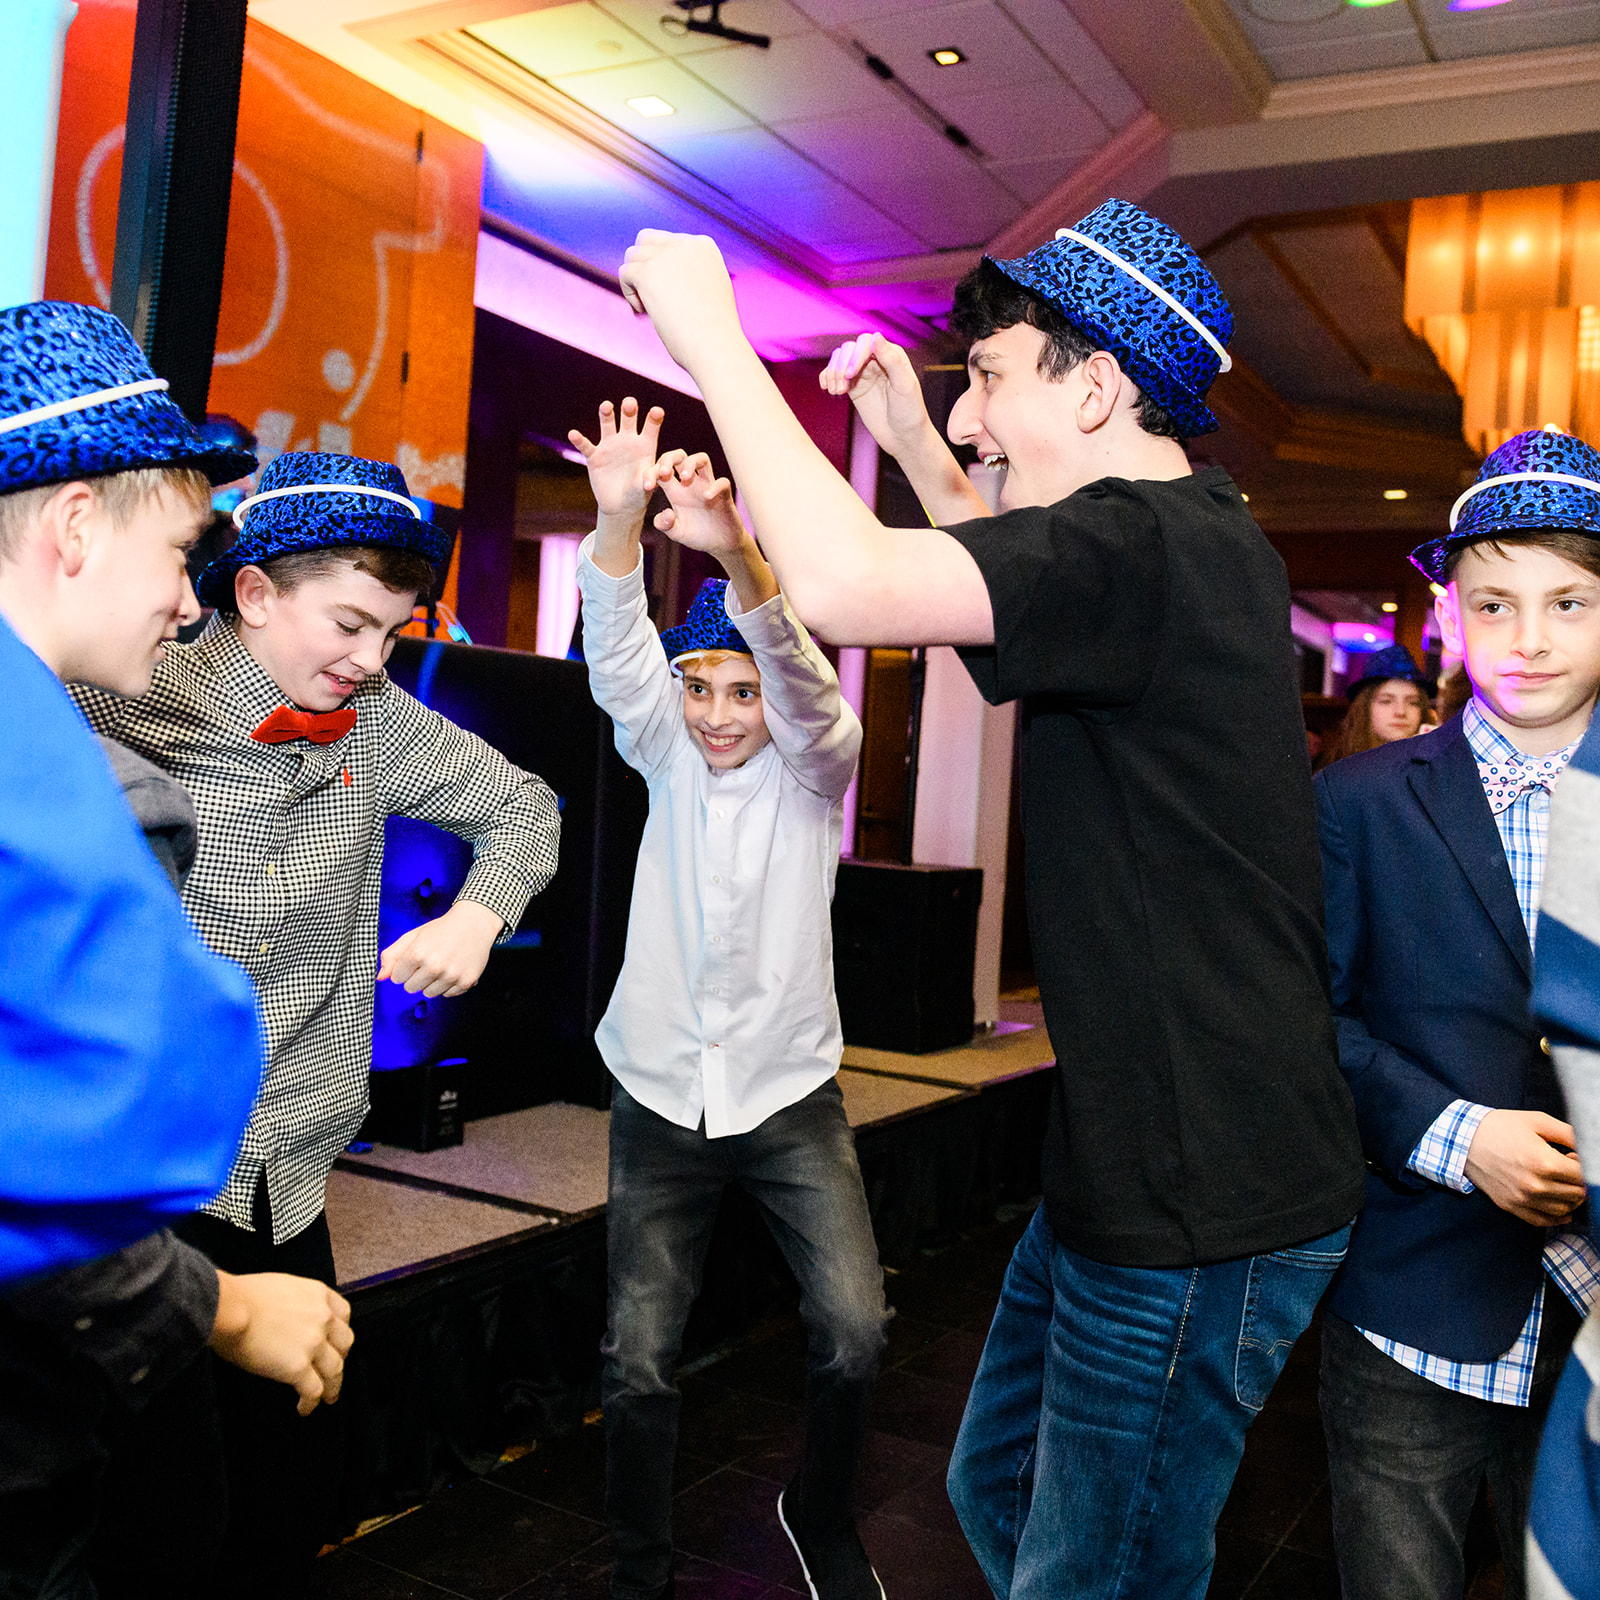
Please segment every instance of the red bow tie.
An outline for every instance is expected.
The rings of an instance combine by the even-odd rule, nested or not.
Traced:
[[[331,744],[345,736],[357,723],[357,711],[350,707],[326,713],[309,713],[287,706],[280,706],[253,731],[251,738],[259,742],[277,744],[303,738],[316,745]]]

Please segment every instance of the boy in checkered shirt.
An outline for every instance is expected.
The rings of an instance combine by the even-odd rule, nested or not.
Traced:
[[[1436,613],[1446,650],[1462,658],[1474,693],[1461,714],[1437,729],[1330,765],[1316,778],[1332,988],[1341,1067],[1350,1083],[1369,1167],[1366,1204],[1323,1307],[1321,1406],[1329,1453],[1335,1547],[1344,1593],[1447,1599],[1464,1589],[1464,1531],[1482,1480],[1491,1490],[1510,1598],[1525,1594],[1523,1532],[1540,1429],[1579,1321],[1600,1290],[1600,1256],[1583,1231],[1584,1177],[1560,1084],[1529,1008],[1532,949],[1540,915],[1551,798],[1590,720],[1600,686],[1600,455],[1569,435],[1546,429],[1517,436],[1491,455],[1452,513],[1449,535],[1420,546],[1411,559],[1440,589]]]
[[[235,515],[239,540],[199,576],[197,593],[219,613],[195,643],[170,647],[147,697],[115,703],[85,696],[90,721],[180,779],[199,811],[199,849],[183,902],[206,942],[244,967],[256,984],[269,1043],[266,1075],[228,1184],[185,1233],[228,1271],[288,1271],[334,1283],[334,1261],[324,1210],[326,1177],[367,1111],[375,974],[427,997],[459,995],[478,981],[495,940],[513,931],[528,901],[554,874],[560,825],[550,788],[388,681],[382,667],[447,546],[419,515],[394,465],[306,451],[277,457]],[[281,1599],[302,1592],[336,1498],[337,1439],[259,1383],[219,1370],[232,1507],[226,1560],[230,1592]],[[391,814],[432,822],[472,840],[475,861],[453,907],[379,952],[376,938],[385,818]]]
[[[599,443],[569,435],[586,460],[600,516],[578,562],[591,692],[615,723],[617,748],[648,782],[651,807],[637,862],[624,967],[596,1039],[613,1079],[608,1210],[608,1322],[602,1392],[607,1444],[607,1510],[615,1549],[612,1600],[661,1600],[672,1593],[671,1485],[677,1433],[676,1360],[722,1190],[736,1182],[756,1199],[799,1282],[808,1347],[803,1468],[777,1499],[777,1514],[814,1600],[883,1600],[854,1521],[854,1485],[885,1328],[883,1281],[853,1139],[836,1079],[843,1044],[833,986],[829,906],[841,843],[842,800],[855,771],[862,733],[826,659],[799,624],[706,456],[656,455],[660,409],[642,419],[633,400],[601,407]],[[659,483],[670,503],[655,525],[679,543],[711,553],[728,577],[704,583],[684,623],[657,637],[646,608],[640,540],[647,504]]]

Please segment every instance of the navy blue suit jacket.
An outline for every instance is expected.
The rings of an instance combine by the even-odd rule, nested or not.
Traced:
[[[1539,1110],[1566,1119],[1559,1086],[1529,1011],[1531,952],[1501,839],[1459,717],[1437,730],[1337,762],[1319,774],[1315,784],[1324,870],[1330,970],[1340,1064],[1352,1091],[1368,1172],[1366,1199],[1348,1254],[1325,1302],[1330,1311],[1365,1329],[1452,1360],[1479,1362],[1499,1357],[1513,1344],[1538,1289],[1545,1232],[1496,1207],[1481,1191],[1462,1195],[1410,1172],[1405,1164],[1429,1125],[1457,1098],[1500,1108]]]

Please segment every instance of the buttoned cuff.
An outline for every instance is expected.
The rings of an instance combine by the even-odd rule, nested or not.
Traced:
[[[1459,1193],[1471,1194],[1476,1186],[1465,1176],[1465,1167],[1473,1137],[1482,1121],[1493,1108],[1460,1099],[1451,1102],[1424,1134],[1408,1161],[1407,1166],[1419,1175]]]
[[[483,906],[502,918],[504,926],[495,941],[496,945],[506,942],[513,933],[535,891],[515,872],[497,862],[475,863],[456,898],[457,902],[464,900]]]

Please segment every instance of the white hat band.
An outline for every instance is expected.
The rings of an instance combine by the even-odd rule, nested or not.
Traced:
[[[151,378],[78,396],[0,419],[0,435],[31,425],[139,394],[168,390],[168,380],[161,378]]]
[[[1595,481],[1564,473],[1544,471],[1524,471],[1489,478],[1474,484],[1461,494],[1452,507],[1449,518],[1450,533],[1455,531],[1461,510],[1474,495],[1495,486],[1522,481],[1552,481],[1590,490],[1600,496],[1600,482]]]
[[[359,495],[385,499],[403,506],[418,520],[423,520],[422,513],[410,498],[389,490],[361,485],[336,483],[287,486],[258,493],[243,500],[233,511],[232,519],[236,528],[243,529],[245,514],[253,507],[261,503],[282,497],[318,493],[335,493]]]
[[[1214,333],[1189,309],[1164,288],[1100,242],[1071,228],[1063,228],[1056,231],[1056,239],[1066,238],[1086,246],[1100,255],[1155,296],[1193,327],[1218,356],[1220,363],[1219,373],[1231,371],[1232,363],[1230,355]]]

